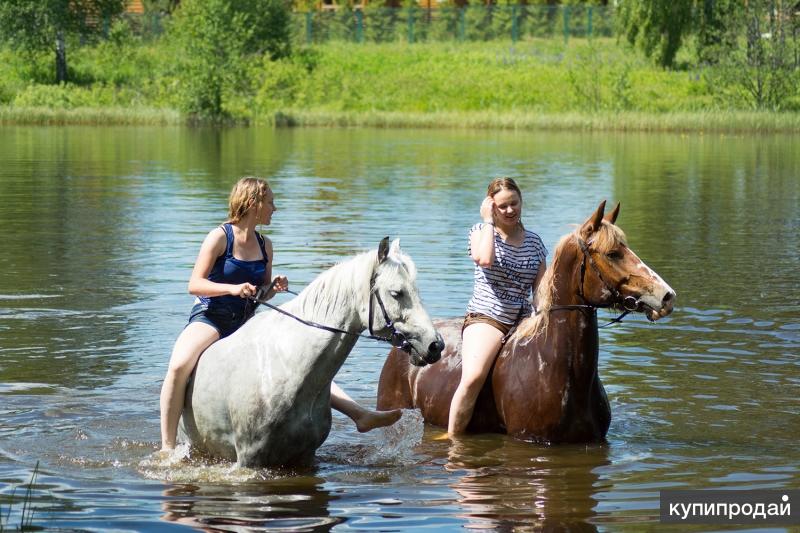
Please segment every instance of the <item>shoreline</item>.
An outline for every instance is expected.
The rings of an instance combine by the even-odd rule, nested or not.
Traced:
[[[122,126],[231,126],[316,127],[358,127],[411,129],[444,129],[533,131],[544,130],[612,132],[695,133],[800,133],[800,112],[676,112],[658,113],[636,112],[597,112],[539,113],[531,111],[514,112],[510,111],[445,112],[329,111],[312,111],[291,109],[281,110],[249,120],[235,120],[227,121],[195,119],[172,109],[118,107],[59,109],[41,107],[31,108],[0,107],[0,125],[9,126],[39,125],[44,126],[65,125]]]

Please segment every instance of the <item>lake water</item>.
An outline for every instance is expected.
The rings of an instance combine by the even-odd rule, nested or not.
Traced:
[[[204,529],[217,531],[284,530],[546,529],[588,531],[637,531],[659,527],[659,490],[679,488],[800,489],[800,138],[775,136],[537,133],[346,129],[238,129],[43,127],[0,127],[0,458],[0,523],[10,530],[20,526],[25,488],[38,461],[38,477],[29,497],[33,528],[106,531]],[[278,210],[266,232],[275,244],[275,272],[287,274],[295,290],[337,261],[376,245],[384,235],[397,236],[418,265],[422,299],[434,318],[462,315],[471,291],[472,268],[465,241],[491,176],[514,175],[524,191],[526,226],[539,233],[549,249],[605,199],[623,203],[618,223],[626,232],[631,247],[678,292],[676,312],[654,325],[637,316],[601,332],[600,370],[614,411],[607,445],[542,447],[496,435],[469,436],[457,446],[432,438],[437,432],[408,411],[396,427],[362,435],[340,414],[312,469],[296,471],[249,470],[190,458],[166,463],[151,457],[159,444],[158,397],[172,343],[185,322],[193,299],[185,292],[190,270],[204,234],[225,218],[227,195],[236,178],[250,174],[270,179]],[[385,346],[361,340],[336,379],[354,397],[372,407]]]

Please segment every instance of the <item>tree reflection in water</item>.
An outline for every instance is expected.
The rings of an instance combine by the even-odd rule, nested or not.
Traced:
[[[479,436],[454,440],[449,449],[446,470],[461,474],[457,481],[450,485],[458,495],[458,502],[463,510],[461,517],[468,520],[466,528],[502,530],[531,527],[536,530],[553,531],[597,531],[596,526],[592,522],[598,489],[599,475],[595,470],[609,463],[607,446],[562,446],[546,448],[505,438]]]

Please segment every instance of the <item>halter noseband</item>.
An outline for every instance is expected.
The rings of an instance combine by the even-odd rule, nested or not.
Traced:
[[[371,336],[388,342],[393,346],[409,354],[413,348],[416,352],[417,351],[403,333],[397,330],[393,322],[389,317],[379,293],[375,289],[374,284],[377,277],[377,272],[371,276],[369,292],[370,290],[368,323],[368,328]],[[391,332],[391,338],[384,338],[376,336],[372,328],[373,318],[373,296],[377,301],[382,312],[385,323],[385,328]]]
[[[592,257],[589,249],[587,243],[576,234],[575,238],[583,254],[583,261],[581,262],[580,281],[578,289],[578,297],[585,303],[581,304],[573,304],[552,306],[549,311],[564,310],[591,310],[594,315],[598,308],[609,308],[614,306],[614,303],[606,304],[595,304],[587,301],[583,289],[585,280],[586,268],[587,262],[608,291],[612,294],[615,303],[619,303],[623,308],[623,312],[617,317],[613,319],[599,328],[607,327],[612,324],[621,322],[624,317],[631,312],[637,310],[641,302],[632,296],[623,297],[617,287],[610,284],[603,276],[599,268]]]
[[[575,237],[584,255],[584,259],[581,265],[581,277],[578,295],[583,301],[595,308],[613,307],[613,304],[607,304],[597,305],[588,303],[584,295],[583,290],[586,267],[587,261],[592,269],[600,280],[613,296],[615,301],[619,302],[625,311],[630,312],[637,310],[640,302],[632,296],[623,297],[617,288],[606,281],[597,265],[591,255],[590,251],[586,242],[576,235]]]

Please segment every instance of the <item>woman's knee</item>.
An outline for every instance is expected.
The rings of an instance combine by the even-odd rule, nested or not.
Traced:
[[[196,348],[198,349],[174,351],[169,363],[167,371],[167,377],[181,377],[190,373],[196,364],[203,350],[200,348]]]
[[[459,386],[460,391],[463,396],[469,398],[476,398],[482,388],[485,381],[485,376],[473,374],[472,375],[462,376]]]
[[[168,374],[180,375],[184,374],[188,377],[202,354],[212,343],[219,339],[219,333],[209,326],[205,324],[194,323],[189,325],[179,337],[176,342],[173,348],[168,367]]]

